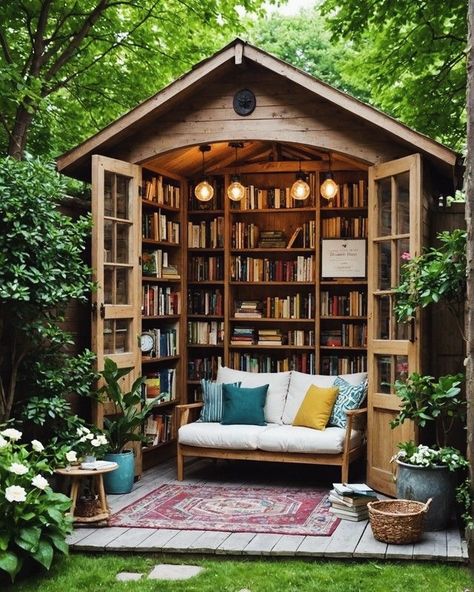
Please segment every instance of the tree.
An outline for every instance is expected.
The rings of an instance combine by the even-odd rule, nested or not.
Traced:
[[[466,3],[462,0],[423,0],[419,1],[407,0],[374,0],[370,3],[357,0],[323,0],[322,10],[333,33],[333,39],[344,39],[349,42],[354,50],[342,69],[342,77],[356,88],[364,90],[370,89],[371,102],[413,127],[458,149],[465,143],[466,33]]]
[[[0,423],[10,417],[16,397],[19,377],[29,358],[39,359],[44,373],[45,367],[41,354],[49,350],[54,351],[68,343],[69,336],[57,326],[63,320],[65,308],[70,299],[86,300],[91,286],[90,271],[82,260],[85,238],[89,232],[90,222],[86,216],[74,221],[59,212],[58,203],[63,194],[63,181],[52,167],[33,160],[18,161],[12,158],[2,158],[0,162],[0,218],[2,225],[0,236]],[[30,395],[36,394],[33,378],[30,374]],[[66,371],[73,371],[78,368],[69,364]],[[54,379],[50,375],[49,384]]]
[[[5,0],[0,3],[0,84],[3,90],[0,96],[0,120],[2,127],[0,150],[21,159],[27,149],[37,154],[50,155],[73,145],[104,126],[117,116],[138,103],[218,47],[237,29],[241,19],[235,7],[241,6],[250,11],[257,11],[264,0],[126,0],[119,2],[108,0]]]

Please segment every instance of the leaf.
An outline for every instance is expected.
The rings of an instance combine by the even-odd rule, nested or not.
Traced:
[[[40,540],[38,548],[36,552],[32,554],[32,557],[47,569],[49,570],[53,559],[54,551],[52,545],[44,540]]]
[[[38,544],[41,536],[41,529],[37,527],[29,527],[20,529],[18,536],[15,539],[16,544],[20,547],[27,551],[31,552],[37,549]]]
[[[11,576],[12,583],[21,567],[21,562],[19,558],[13,552],[9,551],[0,551],[0,569],[6,572]]]
[[[53,534],[49,534],[48,536],[51,541],[56,549],[65,555],[67,555],[69,551],[69,547],[64,538],[58,535]]]
[[[8,548],[9,542],[11,538],[11,535],[5,530],[1,530],[0,533],[0,551],[6,551]]]

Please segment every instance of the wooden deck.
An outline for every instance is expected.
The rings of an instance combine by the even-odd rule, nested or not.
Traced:
[[[69,538],[71,549],[76,551],[99,552],[146,552],[249,556],[372,559],[432,561],[468,563],[466,542],[461,537],[459,528],[454,524],[446,531],[425,533],[419,543],[412,545],[386,545],[375,540],[367,521],[359,522],[342,521],[332,536],[305,536],[194,530],[153,529],[112,527],[77,527]],[[228,485],[303,487],[313,486],[330,488],[331,482],[339,479],[337,473],[328,467],[318,467],[287,465],[276,465],[272,463],[214,462],[199,460],[186,466],[186,482],[190,484],[213,483],[217,485]],[[113,514],[162,484],[175,482],[175,462],[171,461],[147,471],[129,495],[109,496],[109,503]]]

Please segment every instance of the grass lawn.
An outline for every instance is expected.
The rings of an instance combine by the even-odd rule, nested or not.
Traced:
[[[68,558],[58,561],[47,575],[20,580],[13,586],[0,586],[3,592],[18,590],[22,592],[94,592],[104,590],[108,592],[124,591],[131,592],[238,592],[243,588],[256,592],[467,592],[474,585],[468,568],[455,565],[418,563],[354,562],[333,561],[267,560],[203,559],[199,558],[120,554],[97,555],[71,554]],[[170,563],[200,565],[206,570],[194,579],[178,582],[159,581],[119,582],[115,581],[116,574],[121,571],[148,573],[154,565],[160,563]]]

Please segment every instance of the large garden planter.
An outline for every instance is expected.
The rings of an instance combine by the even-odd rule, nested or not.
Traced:
[[[455,496],[454,474],[445,466],[431,467],[422,467],[408,464],[398,460],[397,493],[398,498],[425,502],[432,497],[432,502],[425,518],[424,531],[433,531],[445,529],[451,517]]]
[[[118,467],[115,471],[103,475],[105,489],[108,494],[122,494],[129,493],[132,491],[134,480],[134,455],[133,451],[126,451],[121,453],[110,453],[105,455],[105,460],[117,463]]]

